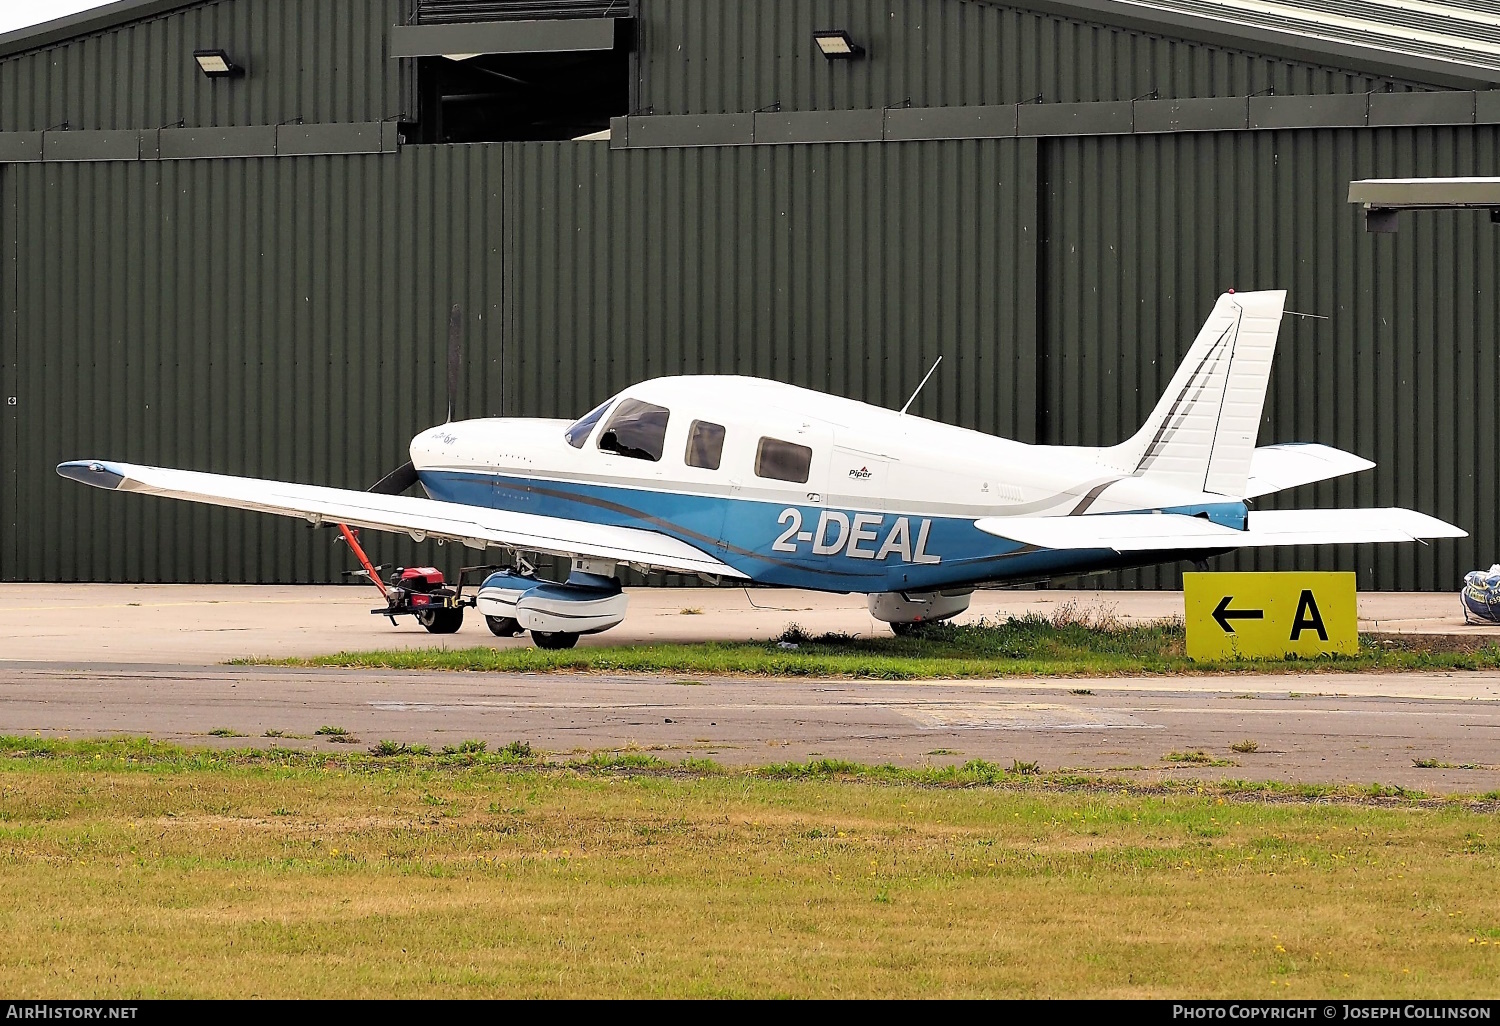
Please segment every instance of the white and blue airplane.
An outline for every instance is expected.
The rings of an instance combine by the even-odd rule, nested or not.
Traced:
[[[1315,443],[1256,447],[1286,293],[1223,295],[1154,412],[1134,438],[1110,448],[1033,446],[769,380],[727,376],[668,377],[631,386],[575,422],[515,418],[451,422],[414,438],[410,465],[370,493],[97,461],[64,463],[60,475],[93,486],[398,533],[512,552],[519,568],[487,579],[477,601],[495,633],[510,637],[528,629],[541,647],[564,647],[623,622],[628,601],[615,576],[620,566],[731,581],[867,595],[871,615],[898,630],[960,614],[977,586],[1040,581],[1208,556],[1254,547],[1400,542],[1465,536],[1465,532],[1424,514],[1402,509],[1251,511],[1256,497],[1372,468],[1368,460]],[[522,556],[531,552],[566,557],[574,569],[566,583],[538,580]],[[390,494],[419,482],[430,498]]]

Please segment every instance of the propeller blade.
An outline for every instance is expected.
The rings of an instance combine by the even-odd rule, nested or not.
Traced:
[[[447,362],[447,383],[448,423],[453,422],[456,411],[463,357],[463,334],[464,328],[463,311],[461,305],[454,305],[450,317]]]
[[[420,482],[419,477],[413,463],[408,463],[388,475],[368,490],[370,493],[384,495],[401,495]]]

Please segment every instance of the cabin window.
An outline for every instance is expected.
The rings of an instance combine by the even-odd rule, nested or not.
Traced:
[[[595,428],[614,401],[611,399],[598,407],[584,417],[573,424],[566,432],[566,438],[570,445],[576,449],[582,449]]]
[[[766,479],[802,484],[809,482],[813,452],[810,448],[792,443],[764,437],[760,442],[756,462],[756,476]]]
[[[723,426],[709,422],[695,421],[690,430],[686,456],[686,462],[688,466],[701,469],[716,471],[721,467],[726,430]]]
[[[599,449],[626,457],[658,463],[662,458],[670,414],[667,409],[634,399],[627,399],[621,402],[600,438]]]

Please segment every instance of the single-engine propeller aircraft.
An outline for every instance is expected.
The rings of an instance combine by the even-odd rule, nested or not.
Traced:
[[[1422,513],[1401,509],[1250,511],[1249,502],[1260,496],[1369,469],[1368,460],[1318,444],[1256,446],[1286,292],[1223,295],[1155,410],[1136,436],[1111,448],[1032,446],[769,380],[724,376],[664,377],[630,387],[576,421],[496,419],[446,423],[414,438],[410,463],[368,493],[91,460],[63,464],[58,473],[88,485],[399,533],[512,552],[517,567],[486,579],[476,602],[495,634],[513,637],[527,630],[543,648],[564,648],[624,621],[628,601],[615,575],[619,567],[868,596],[869,612],[898,631],[960,614],[978,585],[1029,582],[1215,555],[1252,547],[1398,542],[1463,536],[1465,532]],[[573,569],[565,583],[540,581],[522,556],[528,552],[567,557]],[[426,625],[437,632],[458,629],[450,616]],[[419,482],[430,498],[401,495]],[[450,413],[456,362],[450,357]]]

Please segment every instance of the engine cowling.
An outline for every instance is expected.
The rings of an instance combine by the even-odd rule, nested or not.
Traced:
[[[892,624],[912,624],[942,621],[959,615],[968,610],[972,600],[972,591],[946,591],[927,593],[890,593],[870,595],[868,601],[869,612],[875,619]]]

